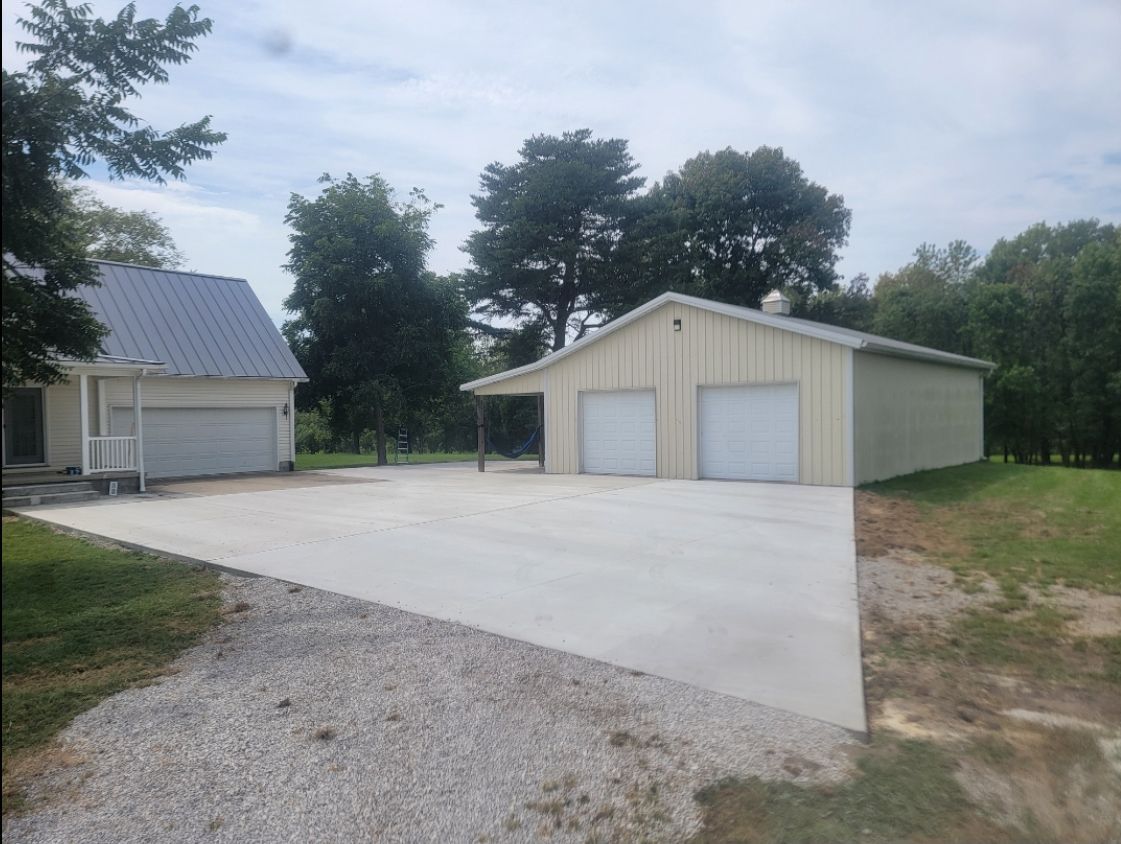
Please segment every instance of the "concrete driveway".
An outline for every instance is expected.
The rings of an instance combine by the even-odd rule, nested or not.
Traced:
[[[67,527],[164,552],[370,600],[676,680],[865,731],[851,490],[787,485],[540,474],[513,463],[480,476],[470,464],[346,469],[331,472],[350,483],[241,492],[235,479],[226,487],[210,484],[207,494],[178,493],[35,509],[30,515]]]

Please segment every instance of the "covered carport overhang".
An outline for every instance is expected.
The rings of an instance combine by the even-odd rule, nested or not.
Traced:
[[[479,472],[484,472],[486,468],[487,430],[486,396],[520,396],[536,398],[539,433],[538,446],[538,461],[540,468],[545,469],[545,374],[540,370],[525,372],[528,367],[522,367],[461,385],[461,391],[472,392],[474,396],[477,433],[477,463]]]

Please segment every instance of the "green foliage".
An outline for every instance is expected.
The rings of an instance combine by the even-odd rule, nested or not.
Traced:
[[[1039,223],[1012,239],[998,241],[969,286],[968,334],[977,351],[999,364],[987,395],[989,441],[1021,462],[1050,462],[1052,452],[1058,452],[1064,464],[1109,466],[1121,450],[1121,281],[1121,231],[1092,219],[1054,226]]]
[[[968,338],[964,331],[967,305],[965,284],[978,260],[978,253],[963,241],[953,241],[944,250],[925,243],[915,251],[915,260],[896,273],[882,275],[877,283],[875,293],[875,312],[872,322],[872,331],[877,334],[950,352],[969,353]]]
[[[360,451],[362,431],[375,429],[379,462],[386,462],[385,430],[387,417],[401,422],[456,394],[467,341],[464,331],[465,306],[453,283],[425,270],[425,257],[431,246],[427,227],[434,208],[422,193],[414,190],[408,203],[397,202],[389,185],[378,175],[361,180],[350,174],[340,181],[324,175],[324,189],[314,201],[293,194],[286,219],[291,228],[288,270],[295,276],[295,286],[284,306],[295,315],[284,327],[285,335],[311,380],[297,394],[302,409],[322,408],[336,437],[349,436],[353,452]]]
[[[794,296],[791,315],[831,325],[867,332],[871,332],[875,309],[868,277],[860,273],[842,288],[839,283],[806,296]]]
[[[183,261],[183,255],[178,249],[170,232],[157,215],[148,211],[127,211],[107,205],[86,189],[76,188],[71,193],[72,209],[75,219],[76,237],[85,244],[86,254],[91,258],[169,269],[179,268]]]
[[[225,140],[225,134],[212,130],[207,117],[163,133],[142,121],[126,107],[145,84],[168,82],[167,66],[184,64],[211,27],[211,20],[199,18],[197,7],[174,7],[164,22],[137,19],[135,5],[126,6],[112,21],[93,18],[88,4],[72,6],[65,0],[45,0],[19,21],[32,40],[17,45],[32,58],[24,71],[3,70],[3,197],[2,250],[4,257],[3,300],[3,388],[26,382],[55,383],[64,376],[56,357],[87,359],[95,355],[105,331],[82,301],[68,294],[80,285],[96,283],[96,273],[86,259],[83,241],[68,208],[68,196],[62,180],[84,178],[85,168],[100,159],[114,178],[132,177],[156,181],[182,177],[186,164],[211,157],[211,148]]]
[[[984,260],[966,243],[956,240],[943,249],[924,244],[915,252],[915,260],[896,272],[881,275],[872,298],[871,332],[884,336],[990,360],[998,365],[986,382],[986,445],[1021,463],[1050,462],[1052,453],[1058,453],[1064,464],[1112,466],[1121,450],[1121,234],[1116,227],[1083,219],[1058,226],[1034,225],[1013,239],[999,241]],[[846,317],[819,306],[814,318],[844,326]],[[813,313],[803,304],[798,313]]]
[[[9,793],[7,765],[11,756],[40,746],[74,717],[117,691],[152,680],[182,650],[190,646],[219,618],[219,580],[214,574],[139,554],[100,547],[27,521],[5,520],[3,535],[3,746],[5,769],[5,798]]]
[[[570,330],[578,338],[597,324],[595,318],[611,308],[621,296],[617,257],[629,200],[645,180],[632,175],[637,168],[622,139],[593,139],[591,131],[584,129],[557,136],[535,135],[524,142],[516,165],[488,164],[481,177],[481,194],[471,197],[482,228],[470,236],[465,247],[473,263],[465,278],[464,292],[481,315],[515,321],[521,334],[517,341],[525,348],[564,348]]]
[[[639,205],[627,252],[633,266],[626,268],[635,281],[628,307],[669,289],[739,305],[757,307],[768,290],[781,288],[806,296],[817,290],[828,290],[836,283],[837,250],[846,243],[852,214],[844,206],[843,198],[806,179],[798,162],[785,156],[782,149],[763,146],[748,154],[729,148],[714,153],[702,152],[653,187]]]

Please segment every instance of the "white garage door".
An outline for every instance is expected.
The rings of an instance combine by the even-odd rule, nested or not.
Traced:
[[[651,391],[589,392],[581,394],[582,437],[582,470],[587,473],[599,474],[656,475],[655,416],[655,392]]]
[[[796,385],[755,385],[731,387],[701,387],[698,400],[700,476],[706,478],[783,481],[798,481],[798,390]]]
[[[174,477],[260,471],[274,471],[278,468],[276,422],[276,411],[272,408],[146,408],[143,412],[145,470],[150,477]],[[111,422],[113,435],[133,435],[132,408],[112,408]]]

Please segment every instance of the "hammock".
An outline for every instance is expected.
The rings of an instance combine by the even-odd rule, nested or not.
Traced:
[[[486,443],[488,450],[510,459],[517,459],[534,447],[538,440],[541,431],[540,426],[533,431],[525,442],[519,447],[511,451],[505,451],[496,447],[490,436],[489,428],[487,432]]]

